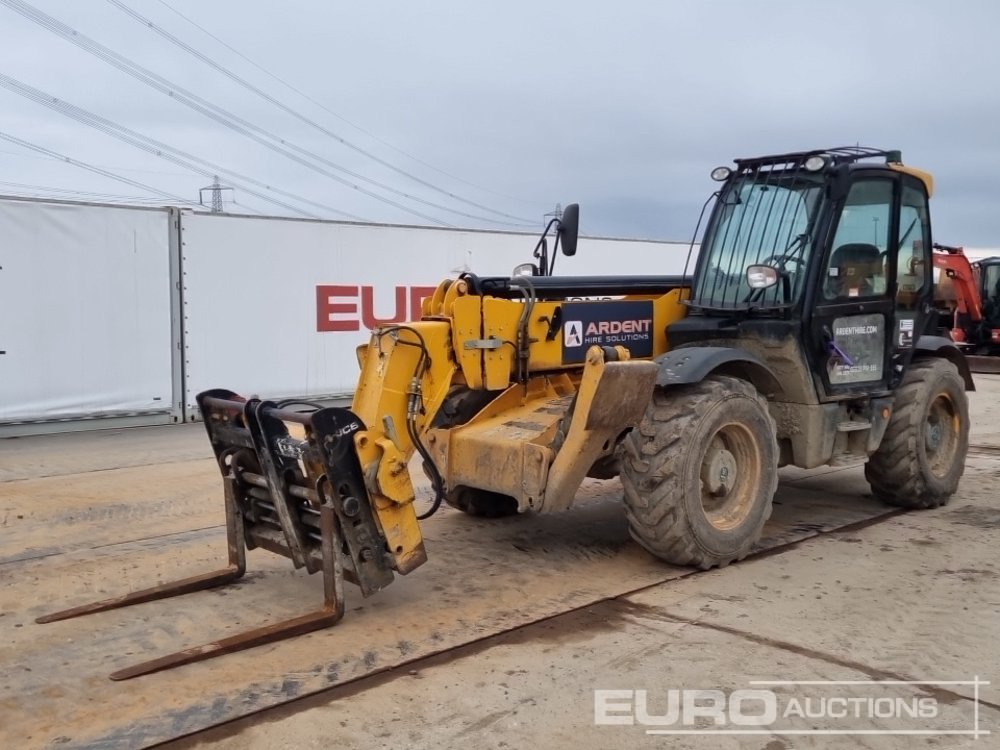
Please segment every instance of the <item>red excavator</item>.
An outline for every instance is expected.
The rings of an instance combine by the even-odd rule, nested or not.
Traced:
[[[936,272],[934,301],[938,314],[939,327],[943,335],[949,335],[960,346],[967,349],[970,354],[992,356],[1000,355],[1000,257],[991,257],[972,263],[961,248],[934,243],[933,262]],[[986,371],[1000,371],[1000,362]]]

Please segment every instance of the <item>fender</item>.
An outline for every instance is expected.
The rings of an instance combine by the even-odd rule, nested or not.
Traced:
[[[736,376],[749,381],[764,395],[770,397],[782,391],[780,381],[766,364],[754,354],[744,349],[735,347],[692,346],[679,348],[661,355],[654,360],[660,366],[655,385],[665,387],[697,383],[714,373]]]
[[[914,350],[914,358],[923,357],[942,357],[954,363],[963,379],[967,391],[976,391],[970,368],[964,355],[951,339],[942,336],[922,335],[917,340]]]

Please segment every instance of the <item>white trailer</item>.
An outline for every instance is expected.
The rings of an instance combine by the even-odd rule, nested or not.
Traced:
[[[420,301],[443,278],[468,271],[481,275],[508,275],[516,264],[530,261],[536,234],[197,213],[187,209],[135,207],[37,199],[0,198],[0,435],[197,420],[195,397],[199,391],[219,386],[267,397],[329,398],[351,395],[358,370],[355,350],[376,322],[405,320],[419,314]],[[685,266],[688,244],[581,236],[576,257],[559,259],[556,274],[680,274]]]

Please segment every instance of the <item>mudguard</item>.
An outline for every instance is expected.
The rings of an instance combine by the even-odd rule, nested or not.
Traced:
[[[965,356],[952,340],[946,337],[931,335],[923,335],[918,338],[914,350],[914,357],[928,356],[943,357],[954,363],[962,377],[967,391],[976,391],[970,368]]]
[[[659,370],[656,381],[656,386],[665,387],[696,383],[702,381],[709,375],[716,372],[743,378],[749,381],[765,396],[771,396],[782,391],[780,382],[770,368],[756,355],[742,348],[728,347],[695,346],[678,348],[655,358]]]

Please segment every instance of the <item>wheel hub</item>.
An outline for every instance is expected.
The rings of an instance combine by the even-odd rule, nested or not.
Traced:
[[[934,453],[941,445],[943,428],[939,422],[933,421],[928,424],[925,436],[925,442],[927,450]]]
[[[710,450],[703,463],[701,477],[707,492],[716,497],[723,497],[727,496],[737,481],[737,461],[732,452],[725,448],[717,448],[714,450]]]
[[[950,471],[958,455],[959,437],[961,426],[957,410],[951,398],[946,392],[942,392],[934,399],[929,408],[924,426],[924,447],[930,466],[931,472],[937,476],[944,476]]]
[[[731,422],[721,426],[712,437],[702,457],[700,471],[702,509],[708,522],[720,531],[734,528],[743,522],[753,506],[760,480],[761,460],[756,437],[745,424]]]

